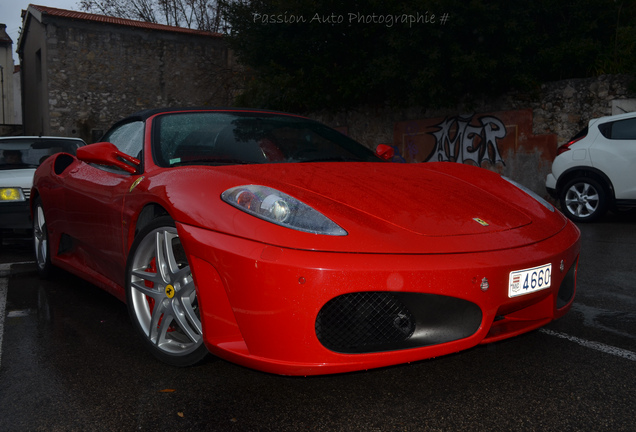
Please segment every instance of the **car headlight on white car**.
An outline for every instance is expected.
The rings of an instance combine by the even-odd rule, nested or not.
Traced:
[[[17,187],[5,187],[0,189],[0,202],[14,202],[27,201],[21,188]]]
[[[276,224],[282,226],[301,231],[317,234],[340,236],[348,235],[346,231],[321,213],[302,202],[288,195],[269,187],[257,185],[244,185],[231,188],[221,194],[222,200],[235,207],[251,215]]]

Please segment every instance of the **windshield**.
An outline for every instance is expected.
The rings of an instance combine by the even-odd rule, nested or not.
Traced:
[[[0,140],[0,169],[9,169],[36,168],[47,158],[55,153],[64,152],[74,155],[81,142],[76,140],[72,140],[41,138],[14,138]]]
[[[317,122],[301,118],[291,116],[253,112],[191,112],[161,115],[155,122],[153,133],[154,156],[157,164],[164,167],[199,164],[211,165],[333,161],[381,161],[374,152],[342,134]]]

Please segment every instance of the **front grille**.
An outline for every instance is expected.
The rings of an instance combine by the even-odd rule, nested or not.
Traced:
[[[360,292],[346,294],[333,298],[324,305],[318,314],[315,323],[316,336],[325,348],[342,353],[365,353],[404,349],[438,344],[456,340],[470,336],[478,330],[482,319],[481,309],[474,303],[461,299],[440,295],[424,293],[392,292]]]
[[[30,198],[31,189],[29,188],[24,188],[23,187],[22,192],[26,200],[28,201]]]
[[[317,318],[315,326],[317,337],[325,347],[336,351],[351,352],[358,352],[367,348],[402,342],[409,338],[413,333],[415,328],[415,320],[407,308],[390,293],[380,292],[361,292],[342,295],[329,301],[321,310]]]

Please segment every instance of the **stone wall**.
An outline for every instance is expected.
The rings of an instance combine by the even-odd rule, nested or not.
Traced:
[[[370,148],[374,148],[381,143],[391,144],[400,153],[404,147],[404,130],[400,128],[407,124],[419,124],[420,129],[409,131],[412,135],[426,133],[431,134],[435,129],[429,129],[425,132],[422,125],[438,124],[447,118],[477,118],[490,113],[505,119],[506,129],[515,134],[516,145],[505,145],[500,149],[503,162],[481,163],[482,167],[497,171],[520,182],[545,197],[545,176],[551,171],[551,163],[557,147],[565,143],[587,124],[590,119],[625,112],[636,111],[636,95],[630,87],[634,81],[634,76],[601,76],[597,78],[565,80],[544,85],[533,94],[511,93],[492,101],[484,101],[443,109],[427,109],[420,107],[400,109],[366,107],[336,114],[314,113],[309,116],[339,129]],[[525,114],[530,111],[530,126],[526,128]],[[412,158],[403,157],[408,162],[420,162]]]
[[[58,19],[46,25],[46,71],[48,114],[44,133],[62,136],[78,136],[92,143],[115,122],[127,115],[146,108],[185,106],[230,105],[234,91],[228,83],[232,63],[231,55],[222,37],[211,34],[188,34],[74,20]]]
[[[560,145],[566,142],[586,125],[590,119],[636,110],[636,106],[633,105],[634,92],[629,90],[634,77],[630,76],[606,76],[593,79],[567,80],[544,85],[538,99],[531,104],[534,112],[535,133],[556,133],[558,137],[558,144]],[[625,110],[615,109],[621,105],[616,101],[625,101]]]
[[[0,125],[0,137],[11,136],[15,136],[24,135],[22,125]]]

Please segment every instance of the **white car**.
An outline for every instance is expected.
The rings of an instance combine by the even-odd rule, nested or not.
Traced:
[[[563,213],[571,219],[578,222],[590,222],[598,219],[609,209],[616,209],[636,207],[636,112],[592,119],[585,128],[557,150],[557,156],[553,162],[552,171],[546,178],[546,190],[560,202]]]
[[[64,152],[74,154],[79,147],[85,145],[84,141],[78,138],[18,136],[14,137],[0,137],[0,237],[3,231],[12,230],[22,230],[31,228],[29,204],[29,199],[35,171],[42,161],[55,153]]]

